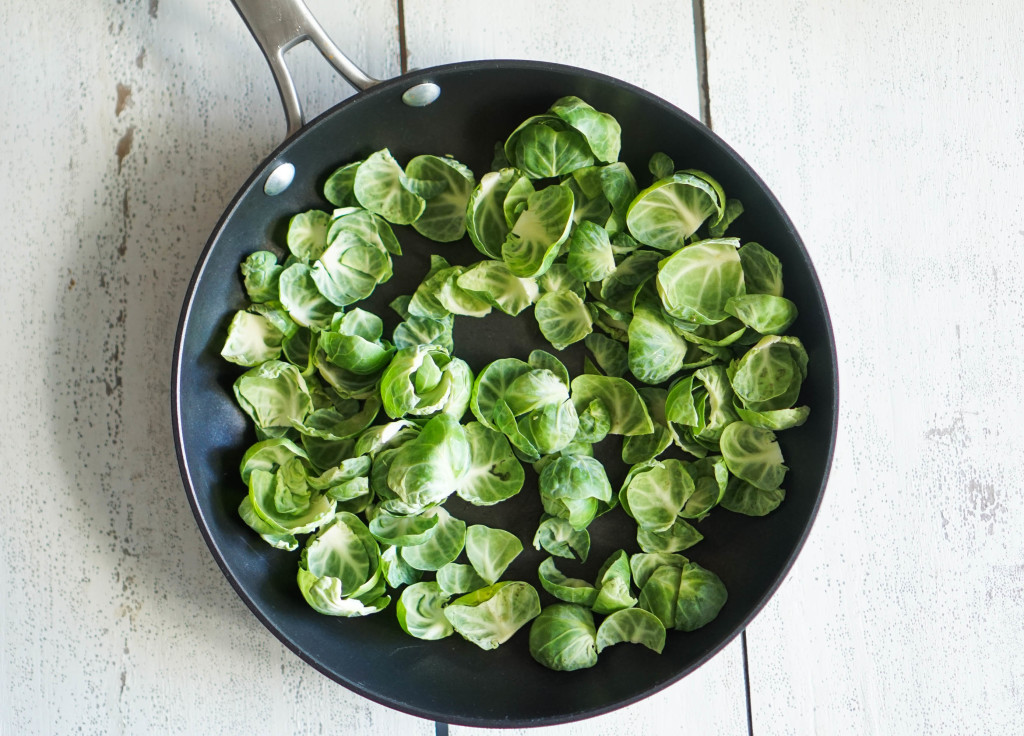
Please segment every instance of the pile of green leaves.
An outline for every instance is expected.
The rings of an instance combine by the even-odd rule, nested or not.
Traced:
[[[786,469],[774,432],[804,423],[809,408],[797,405],[808,359],[799,339],[784,334],[797,316],[795,305],[783,296],[782,266],[769,249],[725,235],[742,208],[705,172],[677,169],[668,156],[656,152],[649,161],[653,182],[642,190],[619,156],[620,130],[615,119],[569,96],[519,125],[497,151],[493,170],[479,178],[453,158],[421,154],[402,167],[386,149],[339,168],[327,180],[323,195],[336,209],[297,213],[288,224],[286,259],[268,250],[253,252],[240,266],[250,306],[232,317],[222,356],[249,369],[233,384],[238,403],[253,422],[258,440],[243,456],[240,472],[249,489],[238,510],[245,523],[275,548],[301,551],[298,587],[313,609],[331,616],[363,616],[384,610],[398,589],[397,619],[411,636],[436,640],[456,633],[485,649],[497,647],[530,621],[529,651],[543,665],[564,671],[593,666],[604,647],[627,641],[661,652],[668,628],[691,632],[713,620],[727,600],[726,588],[716,575],[680,554],[703,539],[697,525],[717,507],[752,516],[769,514],[783,500]],[[556,352],[581,341],[588,352],[577,376],[545,349],[494,360],[475,376],[452,344],[455,318],[484,318],[494,310],[518,316],[531,307],[540,333]],[[501,579],[524,543],[505,529],[460,521],[444,505],[453,494],[471,504],[491,507],[522,491],[527,464],[536,474],[543,513],[531,544],[549,555],[537,570],[540,586],[557,602],[545,607],[530,581]],[[468,238],[483,258],[469,266],[452,265],[437,253],[419,287],[390,305],[403,319],[387,336],[382,318],[358,305],[393,274],[393,260],[403,253],[392,225],[408,226],[440,244]],[[593,581],[564,576],[554,558],[583,562],[590,552],[590,522],[618,508],[636,522],[636,536],[606,560]],[[616,435],[629,473],[616,492],[593,448]]]

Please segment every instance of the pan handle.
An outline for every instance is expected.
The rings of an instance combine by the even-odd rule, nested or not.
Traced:
[[[304,41],[311,41],[324,58],[356,89],[365,90],[381,81],[367,75],[335,45],[302,0],[232,0],[271,67],[284,107],[287,125],[287,137],[291,137],[304,125],[304,119],[297,91],[284,57],[286,51]]]

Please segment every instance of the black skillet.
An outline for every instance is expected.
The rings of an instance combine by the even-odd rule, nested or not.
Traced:
[[[601,74],[556,64],[519,61],[479,61],[430,68],[378,84],[361,73],[334,47],[298,0],[234,0],[271,64],[285,103],[290,135],[251,176],[228,207],[202,253],[186,295],[176,339],[172,384],[174,436],[184,485],[202,534],[227,578],[258,618],[287,646],[322,673],[371,700],[425,718],[463,725],[517,727],[562,723],[604,713],[642,699],[687,675],[728,644],[766,603],[791,566],[808,533],[825,486],[833,450],[837,416],[837,375],[834,343],[824,297],[807,252],[781,206],[751,168],[709,129],[672,105],[636,87]],[[295,579],[298,555],[271,549],[242,523],[236,510],[245,490],[236,470],[243,451],[256,440],[232,397],[231,385],[240,371],[218,357],[231,314],[247,305],[237,268],[247,254],[261,248],[281,249],[283,228],[291,214],[314,207],[330,209],[320,192],[327,175],[336,167],[388,146],[400,162],[420,153],[451,154],[481,175],[489,169],[494,147],[525,117],[543,112],[557,97],[576,95],[619,119],[623,133],[622,157],[644,186],[649,155],[663,150],[681,167],[709,171],[747,209],[729,234],[760,242],[778,255],[784,264],[786,295],[798,305],[801,315],[791,331],[806,344],[810,368],[800,401],[813,407],[808,423],[778,435],[789,466],[786,502],[768,517],[751,519],[721,509],[699,524],[706,539],[686,554],[724,579],[730,598],[716,620],[694,633],[671,632],[660,657],[642,647],[622,645],[606,650],[595,668],[568,674],[549,671],[530,659],[525,629],[496,651],[485,652],[455,636],[439,642],[419,641],[403,633],[394,618],[394,604],[381,614],[357,619],[337,619],[316,614],[301,598]],[[280,50],[306,39],[313,41],[336,68],[363,91],[305,125]],[[497,357],[525,357],[533,347],[546,347],[528,311],[518,318],[457,319],[455,349],[476,370]],[[531,480],[518,497],[485,511],[451,501],[450,510],[470,523],[485,523],[518,532],[527,549],[506,577],[537,583],[536,568],[542,557],[529,546],[541,511]],[[465,264],[481,257],[468,243],[437,245],[404,228],[396,228],[406,254],[396,260],[396,276],[373,296],[368,307],[384,315],[393,296],[412,291],[425,273],[431,251]],[[588,578],[613,550],[637,551],[628,519],[619,511],[597,520],[591,530],[596,542],[587,565],[559,564],[566,575]],[[624,474],[614,446],[602,451],[614,487]],[[570,349],[560,354],[574,375],[582,371],[582,351]]]

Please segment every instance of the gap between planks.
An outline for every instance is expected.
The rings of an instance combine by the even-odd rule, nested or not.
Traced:
[[[692,0],[692,12],[695,42],[696,62],[698,80],[699,108],[700,119],[708,128],[712,128],[712,122],[710,104],[710,97],[705,25],[704,0]]]
[[[398,29],[398,37],[400,60],[400,73],[403,75],[408,72],[408,49],[406,35],[406,28],[404,12],[404,0],[396,0],[396,10]],[[444,736],[447,736],[447,727],[445,727]],[[439,730],[438,734],[442,733]]]

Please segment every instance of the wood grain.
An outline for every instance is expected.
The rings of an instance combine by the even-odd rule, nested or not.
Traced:
[[[1020,490],[1021,408],[1020,356],[1022,352],[1024,207],[1018,194],[1024,170],[1020,36],[1024,13],[1017,2],[829,3],[705,0],[711,111],[715,129],[759,171],[790,212],[817,267],[830,306],[840,361],[840,435],[829,488],[808,545],[778,595],[748,630],[754,734],[1019,733],[1024,727],[1021,607],[1024,602],[1024,505]]]
[[[29,6],[0,5],[2,88],[0,155],[4,171],[0,211],[7,230],[3,302],[8,318],[1,321],[4,431],[0,454],[7,478],[0,554],[0,734],[315,733],[433,734],[432,724],[376,706],[321,676],[288,651],[250,614],[219,571],[198,532],[179,480],[170,431],[169,377],[174,334],[185,286],[206,239],[235,190],[284,134],[283,114],[266,65],[232,6],[223,0],[105,4],[42,0]],[[318,3],[322,21],[371,73],[397,74],[398,52],[394,7],[375,2]],[[335,88],[331,72],[299,68],[311,110],[323,104]]]
[[[630,82],[662,97],[695,116],[700,115],[691,4],[659,0],[634,5],[606,1],[553,3],[534,0],[505,5],[464,0],[404,0],[409,66],[417,68],[464,60],[509,58],[549,61],[590,69]]]

